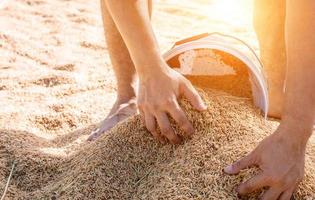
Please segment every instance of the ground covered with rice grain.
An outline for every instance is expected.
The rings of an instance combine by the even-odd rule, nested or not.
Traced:
[[[185,101],[182,102],[197,131],[191,139],[187,139],[183,145],[175,146],[158,144],[145,129],[138,116],[133,117],[113,129],[93,143],[85,141],[89,134],[107,114],[115,100],[116,87],[107,48],[105,42],[98,0],[67,0],[1,0],[0,5],[0,167],[0,194],[2,194],[14,162],[15,166],[6,199],[236,199],[234,188],[241,181],[249,177],[255,170],[246,171],[237,176],[228,176],[222,173],[222,167],[248,153],[265,136],[271,133],[279,123],[270,121],[265,122],[258,111],[253,107],[246,90],[245,98],[210,90],[203,94],[209,107],[208,112],[200,113],[193,111]],[[226,0],[157,0],[154,6],[153,23],[161,49],[166,52],[177,40],[204,32],[220,32],[237,36],[253,46],[258,51],[256,38],[251,25],[252,0],[240,0],[229,9],[224,11]],[[315,161],[315,141],[314,136],[309,143],[306,161],[307,166],[305,179],[296,195],[297,199],[315,199],[314,171]],[[235,15],[232,10],[240,4],[245,5],[241,16]],[[192,82],[200,86],[204,86],[199,79]]]
[[[187,115],[196,129],[196,133],[182,144],[177,146],[160,144],[153,139],[142,123],[139,116],[135,116],[120,124],[94,142],[85,144],[68,156],[45,154],[41,150],[58,147],[58,141],[46,143],[36,137],[27,135],[22,132],[18,132],[6,136],[0,145],[5,150],[0,155],[8,170],[13,161],[16,161],[16,167],[7,197],[14,199],[46,199],[50,198],[65,199],[237,199],[235,189],[236,185],[256,173],[257,169],[246,170],[235,176],[228,176],[222,172],[224,166],[243,156],[256,146],[259,141],[269,134],[273,132],[278,122],[265,121],[257,109],[253,107],[251,101],[213,90],[201,93],[208,106],[207,111],[201,113],[194,111],[185,100],[181,101],[182,107],[187,111]],[[309,143],[306,159],[306,178],[295,195],[296,199],[315,199],[315,171],[314,166],[315,142],[313,138]],[[4,179],[10,171],[6,170],[1,179],[1,186],[4,186]],[[173,127],[177,134],[181,135],[181,130],[173,123]],[[257,199],[259,191],[246,199]]]

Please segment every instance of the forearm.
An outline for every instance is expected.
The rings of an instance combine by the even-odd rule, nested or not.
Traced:
[[[159,69],[162,65],[153,65],[153,63],[158,63],[163,61],[152,27],[150,23],[150,19],[148,9],[147,1],[137,0],[106,0],[106,4],[111,15],[126,44],[136,68],[140,79],[150,73],[153,73]]]
[[[287,73],[287,80],[285,96],[285,108],[282,120],[282,123],[287,125],[289,127],[294,127],[297,131],[296,133],[299,139],[306,143],[312,132],[313,125],[315,120],[315,54],[314,56],[315,48],[315,3],[313,0],[293,1],[289,0],[287,3],[287,25],[286,29],[287,63],[288,70]]]

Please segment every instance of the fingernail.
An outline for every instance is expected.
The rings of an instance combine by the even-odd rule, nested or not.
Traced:
[[[199,108],[202,112],[203,111],[207,109],[207,107],[204,103],[203,101],[201,104],[200,102]]]
[[[224,171],[225,173],[232,174],[233,173],[233,169],[232,165],[230,165],[226,167],[225,166]]]
[[[159,139],[160,143],[164,145],[165,143],[166,145],[166,142],[161,136]]]

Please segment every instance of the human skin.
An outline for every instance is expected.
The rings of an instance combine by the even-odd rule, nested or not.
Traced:
[[[256,0],[255,11],[255,28],[260,45],[261,53],[261,59],[264,65],[264,70],[269,82],[269,104],[268,116],[280,118],[282,112],[284,95],[283,88],[284,84],[286,59],[285,54],[284,29],[285,7],[285,0],[274,1],[270,0]],[[94,140],[121,121],[137,113],[136,100],[137,74],[132,60],[126,45],[106,5],[105,0],[101,0],[101,8],[104,27],[105,36],[117,83],[117,98],[112,108],[107,116],[100,124],[97,129],[92,132],[87,140]],[[142,1],[142,4],[147,4],[149,16],[151,18],[152,8],[152,0]],[[148,120],[149,125],[154,126],[153,120]],[[264,28],[268,25],[268,29]]]
[[[124,40],[136,69],[139,79],[139,87],[137,103],[140,112],[144,119],[147,128],[155,138],[164,143],[164,137],[173,144],[177,144],[181,142],[181,138],[174,133],[169,121],[168,114],[177,122],[187,135],[191,135],[194,131],[193,127],[180,107],[176,99],[180,96],[185,96],[196,109],[200,111],[205,110],[206,106],[197,92],[189,81],[177,72],[168,66],[162,57],[150,22],[150,18],[147,11],[149,6],[147,1],[137,1],[131,0],[125,1],[120,0],[116,1],[106,1],[106,6]],[[157,130],[157,123],[161,131],[161,136]]]
[[[315,50],[315,1],[311,0],[296,1],[292,0],[286,1],[286,27],[285,31],[286,37],[287,73],[287,80],[284,101],[284,108],[280,125],[276,131],[261,142],[251,153],[224,169],[227,174],[237,174],[243,169],[253,166],[257,166],[262,170],[259,174],[242,183],[237,187],[237,191],[242,195],[247,194],[264,187],[269,187],[261,199],[268,200],[278,199],[283,200],[289,200],[297,187],[299,182],[303,179],[304,173],[304,164],[306,144],[313,131],[313,126],[315,119],[315,58],[314,54]]]
[[[107,9],[106,5],[104,0],[100,0],[102,15],[105,37],[111,61],[117,84],[117,95],[116,100],[108,115],[106,117],[101,123],[99,127],[91,133],[88,139],[90,141],[94,140],[106,131],[116,125],[118,122],[123,120],[128,117],[137,113],[136,100],[137,77],[136,70],[127,48],[124,41]],[[151,17],[152,10],[148,7],[149,16]]]
[[[101,123],[97,129],[93,130],[88,138],[88,141],[92,141],[96,139],[105,132],[113,127],[119,122],[137,113],[136,98],[137,81],[138,77],[137,76],[135,67],[128,50],[122,37],[109,12],[105,3],[105,0],[100,0],[101,7],[103,24],[105,35],[105,37],[110,57],[117,84],[117,95],[116,100],[109,113]],[[151,19],[152,11],[152,1],[148,0],[148,10],[149,16]]]
[[[263,45],[262,56],[266,60],[270,59],[279,64],[264,62],[267,67],[266,71],[268,78],[275,80],[269,82],[276,91],[282,91],[284,79],[284,66],[283,62],[287,62],[288,72],[286,93],[270,99],[278,99],[274,104],[273,109],[282,106],[284,98],[284,110],[280,109],[274,113],[282,114],[282,121],[276,132],[262,141],[255,150],[245,157],[225,169],[228,174],[237,174],[240,170],[253,165],[258,165],[262,170],[261,174],[255,176],[247,182],[241,184],[238,188],[239,194],[246,194],[264,186],[270,186],[269,190],[264,195],[263,199],[277,199],[280,195],[282,199],[289,199],[299,181],[303,178],[305,149],[307,141],[312,132],[312,127],[314,120],[314,96],[312,89],[315,85],[312,75],[315,75],[313,54],[315,45],[313,33],[314,21],[314,3],[309,0],[303,1],[288,1],[286,7],[287,19],[286,33],[287,37],[285,43],[284,36],[284,23],[267,24],[273,27],[274,38],[264,38],[264,33],[257,33],[261,44],[267,44],[266,39],[273,46],[268,51],[268,45]],[[186,79],[168,67],[161,57],[156,40],[149,21],[147,1],[125,0],[106,0],[106,7],[114,21],[125,43],[138,75],[140,83],[138,96],[140,112],[145,119],[146,126],[153,136],[162,141],[164,134],[173,144],[181,141],[171,130],[166,113],[174,117],[188,134],[193,132],[191,125],[178,105],[176,98],[181,94],[186,96],[199,111],[205,109],[200,98],[191,85]],[[276,53],[282,50],[285,45],[287,49],[285,58],[277,59],[270,56],[266,53],[270,51]],[[162,131],[162,135],[158,135],[156,131],[157,126],[155,122],[156,119]],[[279,42],[281,47],[277,47],[273,42]],[[279,69],[273,69],[272,66],[279,66]],[[259,19],[256,24],[256,30],[259,23]],[[278,12],[278,16],[284,15]]]
[[[101,126],[92,133],[87,140],[93,140],[125,118],[134,114],[137,110],[134,106],[135,92],[134,88],[135,82],[134,76],[135,68],[139,77],[138,106],[147,127],[155,138],[164,143],[166,137],[171,143],[176,144],[181,142],[181,138],[173,132],[168,119],[167,113],[171,115],[188,135],[192,134],[194,130],[184,113],[178,104],[177,99],[180,95],[186,96],[197,110],[203,110],[207,108],[190,82],[181,75],[167,66],[161,55],[150,23],[150,19],[152,7],[152,1],[131,1],[127,2],[123,1],[101,1],[101,5],[105,30],[106,35],[113,66],[117,80],[118,90],[117,99],[110,113],[101,124]],[[156,122],[158,122],[162,135],[158,134]],[[131,90],[131,95],[125,96],[125,92],[129,95],[128,90]],[[159,75],[160,79],[151,78]],[[114,14],[110,12],[114,9]],[[145,51],[147,56],[143,56]],[[143,46],[146,47],[144,52]],[[124,12],[120,12],[123,8]],[[131,21],[125,20],[127,18]],[[155,95],[160,93],[162,95]]]
[[[284,86],[286,70],[286,61],[285,38],[285,22],[286,0],[254,0],[254,26],[257,37],[259,42],[260,52],[260,58],[263,64],[263,70],[267,77],[268,84],[269,102],[268,116],[277,118],[281,118],[281,114],[283,109],[284,93]]]

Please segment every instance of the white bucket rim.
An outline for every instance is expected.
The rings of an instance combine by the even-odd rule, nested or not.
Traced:
[[[266,79],[262,70],[263,66],[258,57],[251,47],[241,40],[233,36],[226,35],[219,33],[212,33],[207,36],[199,39],[183,43],[183,44],[176,45],[171,49],[163,54],[163,58],[167,61],[176,56],[184,52],[189,50],[200,49],[214,49],[229,53],[244,62],[255,79],[261,96],[262,105],[256,105],[263,110],[266,118],[267,116],[269,104],[268,89]],[[242,43],[242,45],[246,47],[253,55],[256,60],[256,65],[251,58],[240,51],[233,47],[233,45],[228,45],[227,42],[220,40],[217,41],[213,40],[216,37],[229,37],[229,39],[232,39]],[[258,64],[259,66],[255,66]],[[251,83],[254,84],[256,83]]]

